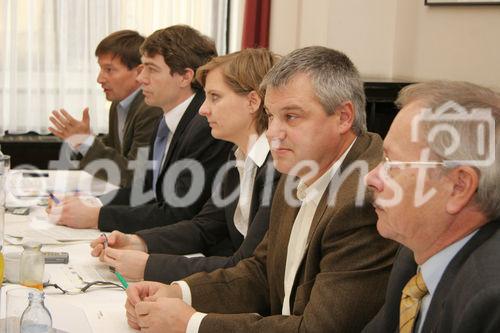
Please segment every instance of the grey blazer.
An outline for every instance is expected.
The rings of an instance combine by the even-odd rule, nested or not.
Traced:
[[[161,108],[149,106],[144,102],[144,96],[141,91],[136,96],[132,102],[124,125],[123,143],[121,145],[118,134],[117,102],[112,102],[109,113],[109,123],[108,134],[100,139],[96,139],[80,162],[80,168],[83,168],[91,162],[98,159],[108,159],[113,161],[118,165],[121,174],[120,187],[130,186],[134,172],[128,169],[128,161],[136,159],[138,148],[149,146],[151,136],[156,131],[156,123],[163,113]],[[101,178],[106,178],[105,172],[98,173],[95,175]]]

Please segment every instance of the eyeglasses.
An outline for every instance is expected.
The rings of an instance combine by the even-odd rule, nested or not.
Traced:
[[[399,169],[407,168],[430,167],[438,167],[451,168],[457,166],[456,162],[452,161],[392,161],[385,155],[382,162],[381,162],[383,167],[386,172],[393,168],[401,168]]]
[[[103,281],[95,281],[91,282],[87,282],[81,287],[70,290],[68,290],[64,289],[57,284],[55,283],[44,283],[43,288],[52,287],[59,290],[64,294],[69,295],[74,295],[84,293],[88,291],[91,287],[96,286],[106,286],[110,288],[115,288],[117,287],[124,290],[126,289],[121,285],[113,282]]]
[[[46,288],[52,287],[60,291],[64,294],[69,295],[74,295],[84,293],[90,289],[95,290],[94,286],[101,286],[107,288],[119,288],[125,290],[123,286],[117,282],[106,280],[100,280],[98,276],[94,278],[90,278],[88,277],[84,279],[77,270],[70,266],[65,266],[60,273],[61,275],[60,279],[63,280],[57,280],[59,283],[54,283],[48,282],[43,284],[43,287]],[[69,280],[63,277],[70,276]],[[62,288],[61,286],[61,281],[66,281],[62,283]],[[70,285],[69,289],[66,285]]]

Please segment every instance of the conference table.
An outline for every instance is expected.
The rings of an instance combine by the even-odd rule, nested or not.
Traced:
[[[37,176],[27,171],[11,170],[6,181],[7,207],[30,207],[30,215],[5,214],[4,241],[3,256],[11,252],[21,252],[23,242],[29,238],[37,240],[43,243],[42,251],[69,252],[69,264],[45,264],[44,283],[63,285],[65,290],[70,290],[70,294],[65,294],[53,287],[44,288],[46,305],[52,315],[54,328],[60,331],[74,333],[105,332],[136,332],[127,325],[124,306],[127,293],[121,288],[111,285],[96,285],[83,292],[78,289],[86,283],[96,279],[119,283],[115,276],[106,265],[90,255],[90,241],[99,235],[99,230],[85,230],[71,229],[54,225],[47,217],[43,204],[46,203],[48,191],[56,193],[71,193],[77,191],[80,196],[105,194],[117,187],[89,175],[82,171],[36,171],[42,173]],[[4,283],[0,297],[0,318],[5,318],[6,291],[20,286],[12,283]]]

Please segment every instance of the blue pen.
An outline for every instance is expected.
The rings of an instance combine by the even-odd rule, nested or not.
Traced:
[[[56,205],[60,204],[61,202],[53,193],[48,191],[48,194],[50,198],[54,201]]]

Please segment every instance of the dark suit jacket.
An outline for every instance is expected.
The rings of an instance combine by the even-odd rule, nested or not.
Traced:
[[[500,220],[490,222],[479,230],[454,257],[447,267],[436,289],[422,327],[422,332],[500,332]],[[389,281],[385,305],[365,329],[364,332],[399,332],[399,307],[402,290],[408,281],[416,274],[417,267],[412,251],[403,246],[397,256]]]
[[[119,138],[117,111],[118,102],[112,102],[109,113],[109,123],[108,134],[101,138],[94,140],[93,144],[82,158],[80,162],[80,168],[83,168],[93,161],[99,159],[108,159],[113,161],[118,165],[121,175],[120,186],[130,186],[134,172],[128,169],[128,161],[136,159],[138,147],[148,147],[151,136],[155,131],[155,124],[163,113],[162,109],[146,105],[141,90],[133,100],[126,118],[124,125],[123,143],[121,144]],[[106,179],[105,172],[98,172],[96,176]]]
[[[334,177],[331,185],[338,189],[335,202],[329,202],[331,198],[326,191],[319,204],[312,222],[308,236],[308,246],[296,276],[290,300],[291,316],[281,316],[284,294],[284,278],[288,245],[292,227],[299,208],[289,206],[285,199],[285,176],[280,180],[273,201],[269,230],[264,239],[258,246],[253,257],[241,261],[233,268],[217,270],[211,273],[198,273],[185,279],[191,289],[193,307],[199,311],[209,313],[201,323],[200,332],[359,332],[376,313],[383,303],[387,281],[397,247],[395,243],[379,236],[376,229],[376,216],[373,208],[369,203],[359,206],[354,205],[358,184],[364,182],[357,168],[341,183]],[[366,160],[371,168],[381,161],[382,141],[376,134],[364,134],[357,139],[341,166],[341,171],[345,171],[355,160]]]
[[[136,233],[146,241],[150,255],[145,268],[144,279],[169,283],[197,272],[204,271],[209,272],[219,268],[231,267],[244,258],[250,257],[257,246],[263,238],[268,228],[271,202],[275,187],[279,179],[280,174],[275,171],[270,152],[265,163],[257,169],[251,201],[248,232],[245,239],[235,226],[233,219],[239,197],[239,195],[225,207],[217,207],[212,199],[208,200],[200,212],[191,220],[183,221],[172,225],[145,230]],[[239,173],[235,166],[228,170],[221,187],[222,193],[220,198],[227,198],[234,192],[239,190]],[[228,236],[230,240],[229,249],[231,256],[209,256],[212,248],[224,241]],[[202,252],[206,257],[187,258],[182,254],[196,253]],[[234,153],[230,152],[230,160],[234,161]]]
[[[219,169],[226,161],[228,153],[233,145],[224,141],[214,139],[211,135],[211,130],[205,117],[199,116],[198,111],[204,100],[204,91],[198,91],[182,117],[172,137],[168,151],[157,181],[156,192],[156,200],[151,203],[132,207],[126,206],[130,197],[131,189],[121,189],[117,191],[115,199],[111,205],[103,206],[100,210],[98,222],[98,228],[105,231],[118,230],[128,233],[159,226],[171,224],[194,217],[201,209],[204,203],[209,199],[214,178]],[[191,204],[187,205],[174,199],[175,195],[179,198],[183,198],[189,191],[192,185],[194,175],[186,167],[193,165],[193,161],[200,164],[204,169],[204,183],[200,194]],[[171,173],[170,179],[166,179],[166,172],[175,162],[183,171],[178,174]],[[174,192],[165,198],[161,187],[164,182],[168,184],[173,184]],[[144,191],[152,188],[152,171],[150,170],[146,175]],[[151,139],[149,155],[149,159],[152,160],[153,149],[156,130]],[[122,205],[114,205],[118,203]]]

